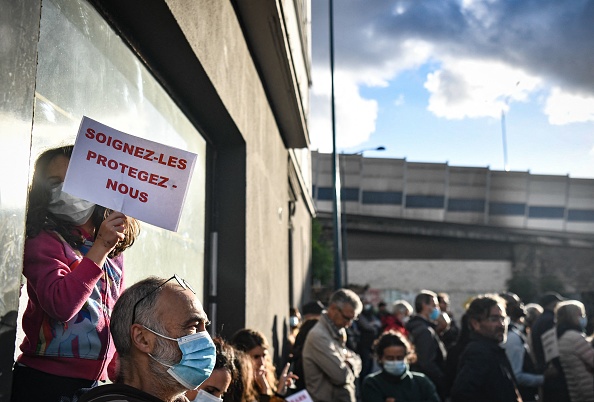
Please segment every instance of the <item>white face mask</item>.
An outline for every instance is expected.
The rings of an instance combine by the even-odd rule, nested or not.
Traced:
[[[199,390],[197,396],[190,402],[211,402],[209,401],[216,402],[220,402],[224,400],[211,394],[210,394],[203,390]]]
[[[63,191],[62,192],[63,183],[60,183],[59,185],[51,189],[51,196],[48,210],[57,217],[63,220],[79,226],[87,222],[94,211],[96,205],[90,202],[71,195]]]

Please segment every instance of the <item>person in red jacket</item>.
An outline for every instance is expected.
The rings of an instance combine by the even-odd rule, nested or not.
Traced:
[[[93,386],[98,380],[106,380],[108,368],[115,351],[109,335],[110,313],[124,286],[123,251],[132,245],[139,231],[138,222],[118,212],[114,212],[63,192],[62,188],[73,147],[68,146],[44,151],[37,160],[29,193],[23,273],[27,280],[28,303],[23,316],[22,326],[25,336],[20,348],[22,353],[18,358],[13,371],[12,401],[59,401],[61,397],[71,397],[77,389]]]

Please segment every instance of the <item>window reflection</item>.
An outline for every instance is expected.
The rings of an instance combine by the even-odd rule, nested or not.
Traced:
[[[174,233],[143,223],[140,237],[126,255],[126,276],[128,285],[151,274],[169,277],[175,272],[187,278],[201,291],[203,278],[205,141],[194,127],[140,61],[93,8],[84,1],[70,1],[44,0],[41,19],[31,161],[46,148],[74,142],[82,116],[87,116],[124,132],[168,145],[188,150],[198,154],[198,162],[188,193],[178,232]]]

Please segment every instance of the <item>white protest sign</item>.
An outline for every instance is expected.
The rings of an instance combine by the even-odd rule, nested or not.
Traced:
[[[554,327],[549,330],[545,332],[541,335],[541,340],[543,348],[545,358],[545,362],[549,363],[548,362],[559,356],[559,353],[557,339],[556,328]]]
[[[197,158],[196,154],[124,133],[84,116],[82,120],[72,154],[63,187],[63,191],[162,228],[174,231],[177,230],[188,187]]]
[[[313,401],[307,390],[302,390],[292,395],[285,397],[285,401],[290,402],[313,402]]]

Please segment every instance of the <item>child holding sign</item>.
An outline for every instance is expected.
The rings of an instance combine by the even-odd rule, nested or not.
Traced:
[[[45,151],[37,160],[29,194],[23,274],[27,279],[28,304],[23,316],[23,330],[26,335],[20,347],[22,353],[17,360],[13,373],[12,401],[59,401],[62,396],[70,398],[77,389],[92,386],[99,380],[106,380],[108,368],[114,353],[109,331],[110,313],[123,288],[123,251],[132,245],[139,232],[138,221],[118,212],[109,212],[104,208],[61,191],[73,148],[68,146]]]

